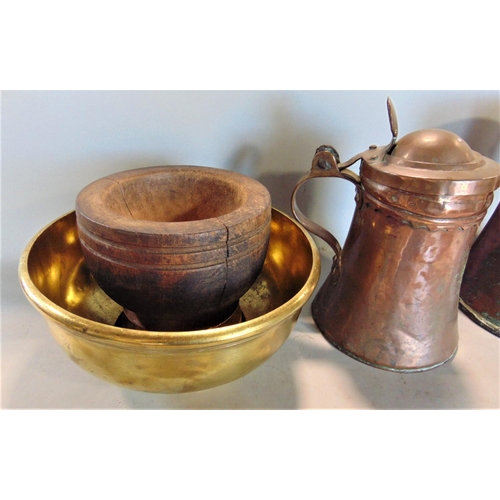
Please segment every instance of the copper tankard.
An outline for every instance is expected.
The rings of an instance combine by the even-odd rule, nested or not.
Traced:
[[[318,327],[328,341],[341,351],[360,361],[376,367],[399,372],[417,372],[434,368],[453,358],[458,348],[458,307],[460,286],[468,255],[477,230],[493,198],[493,191],[500,186],[500,165],[474,151],[457,135],[445,130],[422,130],[410,133],[397,141],[397,119],[390,98],[387,102],[392,139],[386,147],[373,146],[342,164],[333,146],[319,147],[312,161],[312,168],[298,183],[292,195],[292,210],[297,220],[308,230],[328,243],[334,251],[332,269],[312,303],[312,315]],[[336,177],[348,180],[356,186],[356,208],[348,235],[343,249],[331,233],[305,216],[297,206],[296,193],[307,180],[317,177]],[[359,176],[346,168],[361,160]]]

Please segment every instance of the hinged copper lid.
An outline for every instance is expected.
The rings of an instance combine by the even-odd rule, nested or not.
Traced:
[[[454,196],[483,195],[493,192],[500,184],[500,164],[472,150],[465,141],[455,134],[446,130],[430,129],[409,133],[382,152],[381,148],[373,149],[373,155],[365,156],[361,169],[362,176],[388,187],[415,193]]]
[[[471,218],[471,224],[483,216],[493,199],[493,193],[500,185],[500,164],[472,150],[466,142],[457,135],[449,131],[432,129],[412,132],[397,141],[398,123],[392,102],[388,98],[387,103],[392,139],[388,145],[379,147],[374,146],[344,162],[340,162],[339,154],[332,146],[324,145],[317,149],[309,173],[301,179],[294,191],[307,180],[314,177],[339,177],[348,180],[356,185],[358,207],[363,197],[363,193],[396,210],[403,210],[407,219],[409,214],[439,220],[433,226],[441,228],[448,224],[455,225],[456,219]],[[318,234],[324,239],[330,237],[318,225],[309,221],[308,226],[314,234]],[[348,168],[360,160],[361,164],[359,176]],[[306,219],[292,200],[293,211],[299,220]],[[428,220],[425,227],[431,227]]]

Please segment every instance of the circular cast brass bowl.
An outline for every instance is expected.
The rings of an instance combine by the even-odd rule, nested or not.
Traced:
[[[74,212],[68,213],[41,230],[28,245],[21,256],[19,270],[21,285],[26,296],[38,311],[45,317],[53,337],[71,359],[85,370],[106,381],[135,390],[164,393],[177,393],[201,390],[221,385],[239,378],[255,369],[277,351],[288,337],[299,316],[302,307],[312,294],[319,280],[320,262],[317,247],[309,235],[285,214],[273,209],[269,247],[262,270],[252,287],[239,301],[245,320],[239,324],[196,331],[166,332],[137,330],[114,326],[123,308],[108,297],[96,283],[87,267],[81,250]]]

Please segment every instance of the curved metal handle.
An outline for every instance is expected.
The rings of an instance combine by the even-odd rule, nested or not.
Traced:
[[[339,156],[336,150],[332,146],[324,145],[317,149],[312,162],[311,170],[299,180],[293,191],[291,201],[291,209],[296,219],[310,232],[316,235],[322,239],[332,248],[335,253],[334,263],[331,270],[340,271],[342,249],[337,239],[327,230],[304,215],[298,206],[296,197],[299,189],[304,183],[310,179],[320,177],[337,177],[345,179],[355,184],[356,188],[356,200],[359,205],[361,196],[359,176],[353,172],[346,169],[347,164],[339,164]],[[349,165],[350,165],[362,157],[360,155],[351,159]]]
[[[295,217],[307,230],[323,239],[334,250],[335,255],[332,272],[340,272],[342,248],[336,238],[327,230],[306,217],[300,210],[297,204],[296,197],[298,189],[309,179],[319,177],[337,177],[345,179],[355,184],[356,188],[356,203],[359,208],[362,202],[362,189],[359,176],[346,168],[361,160],[369,161],[382,158],[392,150],[396,143],[398,132],[398,123],[395,109],[389,97],[387,103],[392,139],[388,145],[382,147],[370,146],[368,150],[357,155],[345,162],[340,163],[340,159],[338,153],[332,146],[324,145],[317,149],[312,162],[311,170],[304,176],[299,181],[292,194],[291,205],[292,211]]]

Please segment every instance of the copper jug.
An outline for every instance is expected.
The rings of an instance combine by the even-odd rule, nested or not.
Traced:
[[[445,130],[422,130],[410,133],[397,141],[397,117],[389,98],[387,102],[392,139],[388,146],[373,146],[342,164],[333,146],[322,146],[316,151],[310,171],[299,181],[292,194],[292,210],[297,220],[308,230],[328,243],[334,251],[332,269],[312,303],[312,316],[325,338],[339,350],[364,363],[387,370],[402,372],[417,372],[434,368],[453,358],[458,348],[458,307],[460,286],[468,255],[477,230],[493,198],[493,191],[500,186],[500,165],[474,151],[457,135]],[[338,177],[353,183],[356,188],[356,208],[344,248],[329,231],[307,218],[297,206],[296,193],[307,180],[318,177]],[[361,160],[359,176],[346,168]]]

